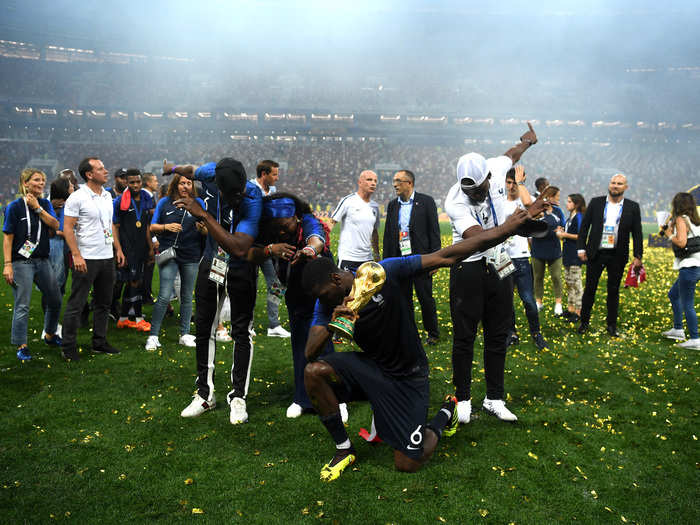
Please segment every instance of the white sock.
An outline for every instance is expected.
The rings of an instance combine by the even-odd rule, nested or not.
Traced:
[[[348,449],[352,446],[350,441],[349,438],[344,441],[344,442],[340,444],[336,444],[336,448],[339,449]]]
[[[128,319],[128,317],[121,317],[120,316],[119,321],[123,321]]]

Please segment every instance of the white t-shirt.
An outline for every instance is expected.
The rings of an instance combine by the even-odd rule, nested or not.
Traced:
[[[530,258],[530,251],[527,238],[518,235],[514,235],[504,242],[508,255],[512,258]],[[504,207],[506,218],[514,213],[517,208],[526,209],[520,198],[513,200],[507,200]]]
[[[682,268],[700,266],[700,252],[696,252],[683,259],[674,258],[673,269],[678,270]],[[690,221],[689,217],[684,215],[683,218],[686,219],[686,224],[690,226],[690,231],[687,232],[687,237],[688,239],[693,237],[700,236],[700,226],[696,226]]]
[[[372,200],[366,202],[355,192],[343,198],[331,215],[331,219],[341,224],[338,253],[338,261],[354,261],[361,262],[373,260],[372,245],[372,232],[379,229],[380,220],[378,204]]]
[[[624,199],[623,199],[618,203],[612,203],[608,198],[604,210],[604,217],[603,234],[601,238],[601,242],[599,248],[603,249],[606,248],[610,248],[610,246],[605,244],[607,240],[606,230],[612,226],[614,233],[614,247],[617,246],[619,227]]]
[[[105,240],[105,229],[112,235],[113,200],[110,193],[101,188],[102,193],[97,195],[86,184],[81,186],[67,198],[64,208],[64,216],[78,218],[74,229],[76,236],[78,247],[82,257],[87,260],[108,259],[113,257],[113,244]]]
[[[460,181],[453,185],[448,192],[445,202],[445,210],[450,219],[453,233],[453,244],[462,241],[464,231],[474,226],[478,225],[485,229],[489,229],[504,223],[507,216],[506,211],[507,196],[505,185],[505,175],[512,166],[512,160],[506,155],[487,159],[487,166],[491,174],[489,194],[483,203],[472,205],[468,197],[462,192]],[[464,260],[470,262],[480,260],[486,256],[487,252],[478,252]],[[493,214],[494,210],[496,215],[494,220]]]

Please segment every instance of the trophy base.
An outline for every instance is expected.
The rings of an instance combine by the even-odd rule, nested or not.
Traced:
[[[338,317],[333,321],[329,322],[328,327],[330,331],[334,333],[340,337],[351,340],[353,339],[354,327],[354,322],[346,318],[342,317]]]

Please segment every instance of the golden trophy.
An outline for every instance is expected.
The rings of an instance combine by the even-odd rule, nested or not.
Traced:
[[[352,298],[346,305],[356,314],[368,303],[373,295],[381,290],[386,279],[386,274],[384,268],[379,264],[372,261],[364,263],[358,267],[350,294]],[[352,339],[354,331],[354,321],[338,315],[335,320],[331,321],[328,325],[329,330],[344,338]]]

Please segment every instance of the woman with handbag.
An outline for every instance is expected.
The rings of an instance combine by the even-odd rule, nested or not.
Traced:
[[[698,322],[694,304],[696,283],[700,280],[700,217],[698,213],[695,200],[690,193],[681,192],[676,194],[672,201],[672,211],[670,224],[674,232],[670,239],[675,256],[673,268],[679,271],[678,277],[668,293],[673,312],[674,326],[671,330],[666,331],[662,335],[670,339],[681,340],[685,339],[685,333],[683,329],[683,316],[685,316],[689,334],[689,339],[677,345],[684,348],[700,350],[700,337],[698,333]],[[663,234],[669,230],[665,229]]]
[[[180,334],[179,343],[189,347],[195,347],[195,336],[190,334],[190,325],[192,314],[193,293],[204,241],[207,231],[205,226],[197,221],[191,214],[173,204],[176,200],[186,197],[196,197],[196,190],[193,185],[193,181],[181,175],[175,175],[168,186],[167,196],[161,199],[158,203],[152,220],[151,231],[157,235],[161,247],[155,261],[158,265],[160,282],[158,298],[153,309],[150,332],[145,347],[149,351],[153,351],[160,347],[159,336],[160,328],[173,292],[175,278],[179,273],[181,281],[180,294]],[[205,206],[201,199],[197,199],[201,207]]]

